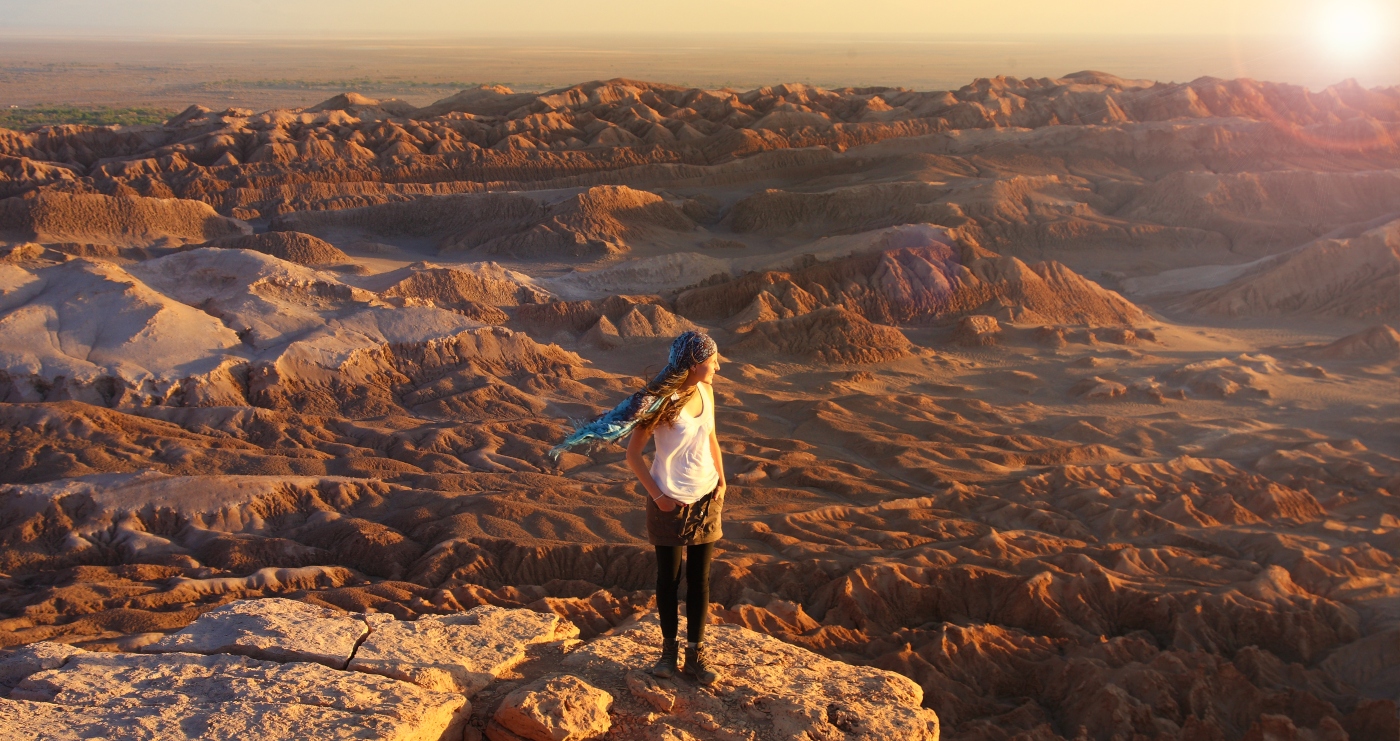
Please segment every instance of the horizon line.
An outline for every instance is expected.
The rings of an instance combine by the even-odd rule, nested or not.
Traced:
[[[1212,40],[1239,39],[1262,40],[1293,40],[1305,38],[1306,34],[1271,31],[1243,32],[1232,31],[1184,33],[1174,32],[1038,32],[992,33],[973,31],[824,32],[810,31],[706,31],[672,32],[621,31],[606,33],[589,33],[586,39],[580,39],[579,34],[563,31],[480,33],[469,34],[395,33],[318,34],[305,32],[270,33],[207,33],[174,31],[159,33],[106,29],[9,29],[0,29],[0,40],[91,40],[95,38],[140,42],[158,40],[213,41],[389,41],[420,42],[426,40],[457,41],[571,41],[580,46],[588,46],[593,41],[607,39],[758,38],[789,40],[934,41],[957,40],[990,44],[1053,40],[1094,40],[1189,39]],[[1389,38],[1400,40],[1400,33]]]

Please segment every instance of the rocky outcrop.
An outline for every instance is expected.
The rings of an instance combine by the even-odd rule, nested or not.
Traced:
[[[877,362],[907,355],[909,342],[888,324],[928,323],[957,317],[963,323],[957,341],[981,343],[995,336],[997,317],[1014,322],[1051,321],[1079,324],[1121,326],[1146,321],[1146,316],[1130,302],[1056,263],[1027,264],[1015,258],[1003,258],[978,248],[974,242],[928,225],[884,231],[873,250],[827,261],[810,260],[787,271],[767,270],[733,277],[719,276],[681,294],[674,300],[677,313],[690,319],[721,323],[737,335],[736,348],[836,362]],[[992,322],[986,332],[970,332],[967,322]],[[605,343],[608,328],[599,327],[595,333]]]
[[[301,265],[331,265],[349,262],[349,258],[344,252],[325,241],[306,234],[289,232],[270,232],[249,235],[232,239],[219,240],[215,246],[232,249],[249,249],[276,257],[283,260]]]
[[[432,302],[436,306],[454,309],[470,305],[511,306],[549,303],[553,297],[524,274],[504,269],[496,263],[481,263],[471,269],[438,267],[427,263],[415,263],[405,268],[375,277],[378,282],[394,281],[380,295]]]
[[[117,402],[124,398],[203,399],[213,403],[233,403],[238,387],[231,369],[241,344],[237,331],[215,317],[157,291],[122,268],[109,262],[80,259],[30,270],[5,265],[12,289],[6,295],[9,310],[0,320],[0,392],[8,402],[45,398],[80,398],[98,403]],[[49,332],[46,317],[52,317],[66,328],[63,333]]]
[[[92,737],[127,738],[124,723],[154,730],[157,738],[205,738],[236,731],[259,732],[270,738],[376,738],[433,741],[459,738],[470,707],[467,699],[524,659],[525,646],[576,636],[577,629],[553,615],[483,606],[459,614],[403,623],[385,615],[354,615],[287,599],[235,601],[209,612],[184,629],[144,648],[149,654],[93,653],[40,642],[0,657],[0,679],[10,691],[10,701],[0,700],[0,714],[14,738],[30,737],[41,729],[55,738]]]
[[[0,155],[0,199],[15,196],[42,186],[75,179],[75,168],[56,165],[52,163],[35,161],[28,158]]]
[[[336,669],[344,669],[361,641],[369,632],[365,621],[301,602],[277,598],[263,600],[234,602],[206,613],[187,627],[143,648],[148,653],[169,653],[234,654],[277,661],[317,662]]]
[[[726,673],[722,682],[708,691],[686,681],[657,681],[635,670],[649,662],[660,637],[655,619],[625,625],[617,632],[580,645],[575,627],[548,613],[484,606],[463,612],[402,622],[384,614],[352,615],[265,599],[230,603],[222,613],[262,618],[259,653],[284,657],[282,663],[241,656],[247,643],[185,642],[194,652],[139,654],[85,651],[41,643],[0,657],[0,672],[14,688],[0,704],[0,738],[207,738],[251,732],[269,740],[359,738],[446,741],[484,732],[491,741],[581,741],[603,737],[642,741],[653,724],[696,738],[818,738],[838,733],[857,739],[893,738],[938,741],[938,721],[933,712],[919,707],[921,692],[915,683],[884,670],[842,664],[742,628],[716,625],[710,647]],[[307,637],[322,628],[337,633],[346,621],[370,630],[344,672],[313,662],[298,661]],[[467,700],[511,671],[525,672],[528,681],[477,709]],[[193,623],[194,633],[228,621],[212,613]],[[294,611],[303,621],[290,627],[282,619]],[[288,640],[280,649],[261,638]],[[538,649],[526,660],[525,647]]]
[[[161,239],[189,242],[202,242],[223,237],[247,235],[252,231],[247,224],[219,215],[207,204],[196,200],[120,197],[97,194],[44,193],[40,195],[0,200],[0,233],[8,233],[22,239],[43,242],[97,243],[103,245],[146,245]]]
[[[595,186],[564,196],[491,193],[418,199],[413,201],[337,211],[304,212],[280,217],[273,225],[276,230],[322,231],[355,228],[377,236],[409,236],[433,239],[440,253],[471,251],[480,254],[529,259],[600,258],[628,251],[628,241],[667,231],[687,232],[695,225],[682,211],[655,194],[622,186]]]
[[[503,699],[486,730],[486,737],[492,741],[584,741],[601,737],[611,729],[609,711],[613,704],[613,696],[572,675],[561,675],[542,679],[517,689]]]
[[[0,656],[0,698],[8,697],[12,689],[27,677],[42,671],[59,668],[71,657],[84,651],[65,644],[41,641],[19,647]]]
[[[698,328],[696,324],[673,313],[662,299],[656,296],[613,295],[601,300],[564,301],[523,306],[515,312],[514,323],[539,336],[548,337],[560,332],[583,333],[585,341],[604,347],[617,346],[623,339],[660,338],[670,339],[682,332]]]
[[[909,354],[911,345],[900,331],[892,327],[872,323],[859,315],[833,306],[787,318],[755,323],[733,347],[735,352],[764,356],[778,354],[827,363],[873,363],[897,359]]]
[[[1322,347],[1313,349],[1312,354],[1317,357],[1344,360],[1390,360],[1400,358],[1400,332],[1387,325],[1376,325],[1365,330],[1345,336]]]
[[[1096,376],[1092,376],[1083,379],[1076,383],[1068,392],[1072,395],[1087,400],[1106,400],[1121,397],[1127,393],[1128,389],[1124,384]]]
[[[707,690],[686,679],[658,680],[643,672],[658,655],[661,638],[659,625],[653,617],[594,640],[571,653],[563,662],[563,668],[613,695],[613,738],[642,738],[648,724],[680,738],[766,738],[773,734],[783,738],[901,739],[911,741],[936,741],[940,737],[938,716],[920,706],[924,694],[916,683],[884,670],[843,664],[739,627],[722,625],[708,627],[706,641],[721,678]]]
[[[313,663],[276,663],[237,656],[179,653],[155,656],[114,653],[81,652],[70,657],[61,667],[33,674],[22,681],[0,705],[0,739],[47,738],[175,739],[253,737],[264,739],[341,739],[362,738],[438,741],[459,738],[470,704],[462,695],[430,692],[406,683],[372,675],[338,671]]]
[[[1000,324],[995,317],[984,315],[972,315],[960,318],[954,332],[954,340],[957,344],[969,347],[979,347],[995,345],[1002,330]]]
[[[677,314],[697,320],[726,322],[741,332],[754,322],[804,313],[819,307],[839,306],[882,324],[915,323],[979,313],[1003,312],[1003,317],[1017,321],[1047,320],[1070,324],[1131,325],[1145,320],[1145,316],[1135,305],[1055,262],[1029,265],[1015,258],[1000,257],[968,243],[954,247],[954,236],[926,225],[892,232],[885,237],[886,247],[789,271],[759,271],[684,292],[675,301]],[[914,242],[919,246],[894,246]]]
[[[459,615],[425,616],[415,621],[400,621],[389,615],[366,615],[369,633],[349,663],[350,670],[384,675],[411,682],[427,689],[473,695],[525,659],[525,648],[531,644],[566,639],[577,635],[578,629],[552,615],[482,606]]]
[[[75,399],[111,406],[256,406],[314,411],[383,414],[398,406],[460,407],[505,402],[495,409],[543,408],[543,402],[513,388],[501,379],[549,367],[570,374],[580,363],[556,347],[538,345],[526,335],[500,327],[482,327],[482,319],[504,321],[504,313],[490,306],[475,306],[444,291],[438,295],[444,306],[427,299],[408,301],[401,281],[385,288],[403,290],[383,296],[339,280],[336,276],[253,251],[206,248],[183,252],[125,267],[104,261],[81,260],[31,267],[0,265],[11,287],[4,295],[10,309],[0,320],[0,399],[10,402]],[[51,315],[66,326],[63,333],[51,333],[46,322]],[[512,289],[535,295],[523,282]]]
[[[1400,221],[1394,221],[1353,238],[1320,240],[1294,251],[1263,261],[1229,283],[1193,293],[1182,298],[1173,306],[1193,313],[1241,317],[1291,315],[1377,320],[1400,320]]]
[[[1220,358],[1189,363],[1166,374],[1163,380],[1194,396],[1224,398],[1238,395],[1247,398],[1269,398],[1274,394],[1270,389],[1272,378],[1295,374],[1315,377],[1316,368],[1307,363],[1282,363],[1271,356],[1243,354],[1234,358]]]

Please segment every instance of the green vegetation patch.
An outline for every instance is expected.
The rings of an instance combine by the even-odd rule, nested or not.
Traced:
[[[148,107],[85,107],[59,106],[20,107],[0,107],[0,127],[17,130],[43,125],[76,124],[96,126],[161,124],[177,113],[167,109]]]

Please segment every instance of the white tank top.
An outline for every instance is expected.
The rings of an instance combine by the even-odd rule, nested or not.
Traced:
[[[719,480],[710,445],[710,435],[714,428],[714,417],[712,391],[705,384],[697,385],[702,402],[702,410],[698,416],[691,417],[682,409],[672,424],[659,424],[653,429],[656,449],[650,471],[657,484],[666,495],[684,504],[694,503],[714,489]]]

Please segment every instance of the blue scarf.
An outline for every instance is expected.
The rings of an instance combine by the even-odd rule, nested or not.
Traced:
[[[560,454],[569,448],[589,442],[613,442],[628,434],[640,423],[656,415],[662,407],[666,397],[660,394],[663,389],[677,385],[692,368],[704,362],[717,351],[717,345],[711,337],[700,331],[690,330],[679,335],[671,345],[667,366],[642,390],[632,394],[606,413],[576,426],[573,432],[549,451],[550,457],[557,463]]]

